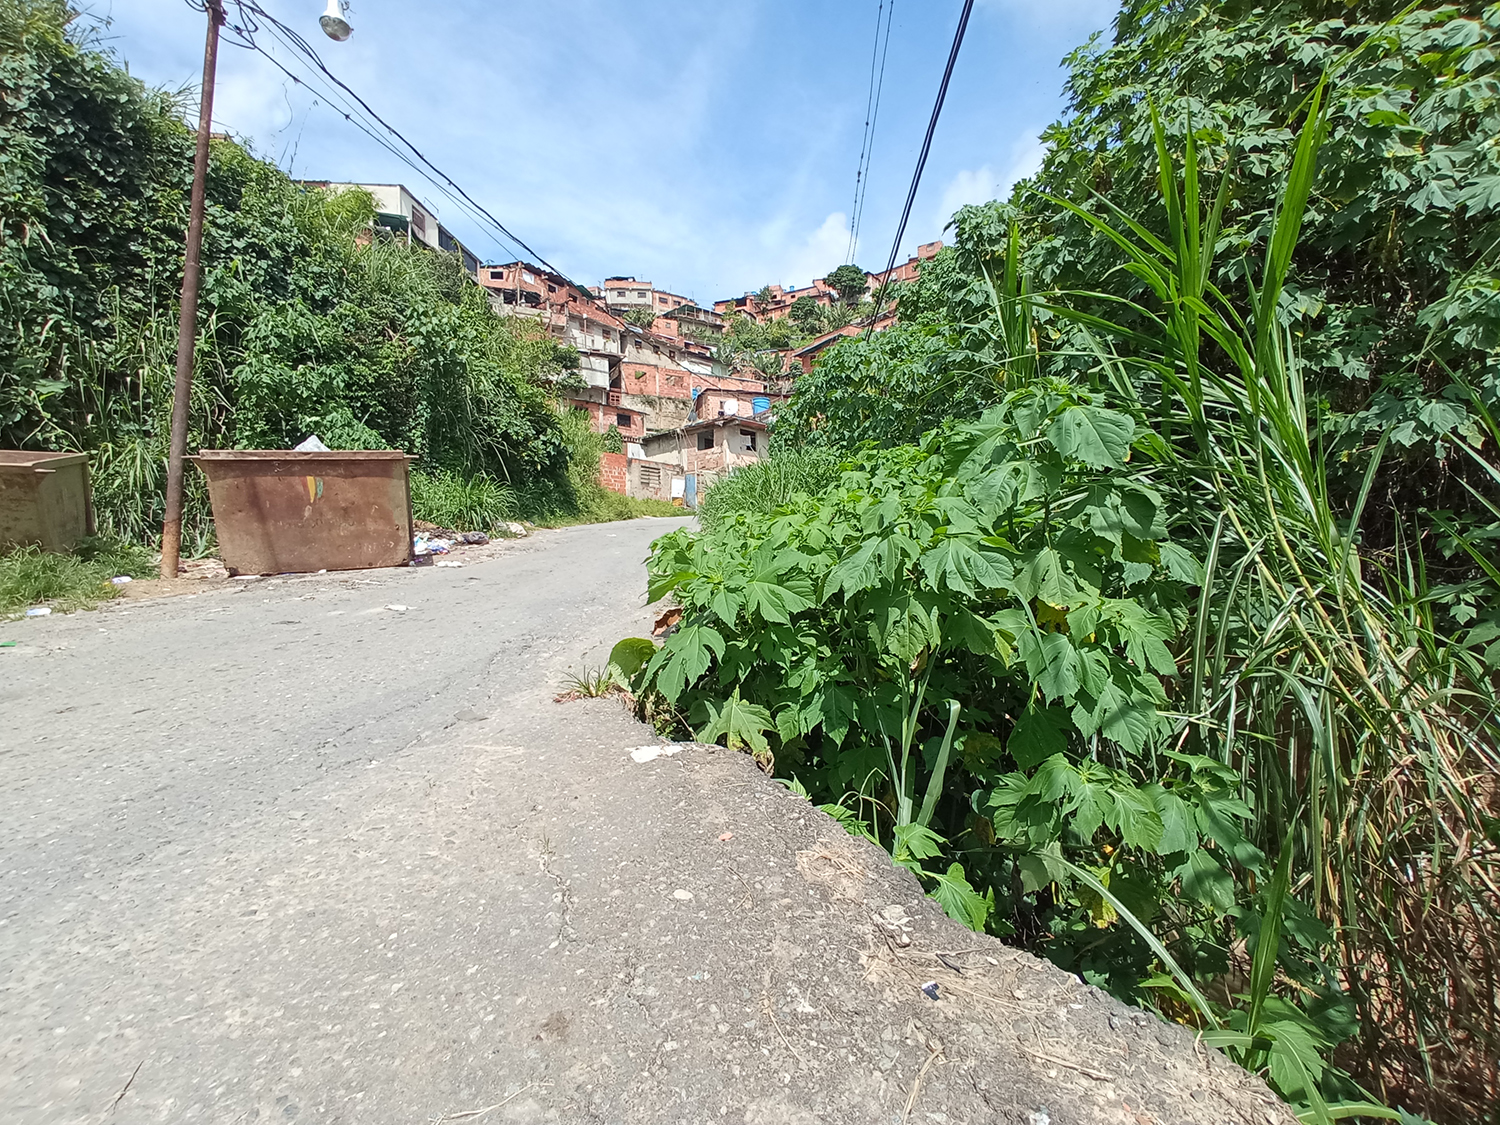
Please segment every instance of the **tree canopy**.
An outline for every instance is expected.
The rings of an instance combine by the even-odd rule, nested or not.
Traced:
[[[826,276],[825,282],[838,293],[845,304],[854,304],[864,295],[868,282],[867,275],[864,270],[853,264],[845,264],[838,267]]]

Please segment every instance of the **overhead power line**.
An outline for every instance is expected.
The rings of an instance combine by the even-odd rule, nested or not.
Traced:
[[[256,51],[298,84],[308,85],[254,38],[264,25],[274,37],[288,47],[323,90],[324,97],[349,121],[387,151],[427,179],[457,206],[481,224],[490,226],[537,264],[576,286],[566,275],[511,230],[369,105],[362,97],[330,70],[315,50],[300,34],[277,19],[252,0],[231,0],[240,22],[229,21],[226,25],[236,45]],[[330,86],[343,94],[339,97]],[[202,7],[189,0],[191,6]]]
[[[878,117],[895,0],[882,0],[877,10],[877,17],[872,45],[872,55],[862,145],[857,167],[854,197],[850,215],[851,223],[850,237],[846,254],[846,263],[853,261],[869,178],[869,172]],[[884,46],[882,47],[881,24],[883,14],[885,18]],[[877,53],[879,58],[878,80],[876,67]]]
[[[972,11],[974,0],[965,0],[964,5],[939,88],[937,96],[891,250],[883,281],[876,298],[875,310],[864,336],[867,341],[880,312],[895,264],[929,153],[937,124],[943,107],[950,81]]]

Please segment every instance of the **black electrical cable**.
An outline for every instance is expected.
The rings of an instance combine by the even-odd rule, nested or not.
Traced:
[[[387,122],[356,93],[328,69],[316,52],[300,34],[285,25],[248,0],[235,0],[236,6],[242,10],[247,8],[264,19],[283,42],[306,57],[318,71],[353,100],[365,113],[399,141],[428,169],[456,192],[475,211],[495,227],[508,240],[559,276],[566,276],[512,232],[492,214],[464,191],[453,179],[440,169],[395,128]],[[270,54],[252,40],[249,45],[268,58]],[[352,114],[345,112],[345,118],[355,123]],[[396,152],[389,144],[382,144],[389,151]],[[434,185],[443,190],[441,184],[434,180]],[[362,128],[366,133],[374,138],[369,129]],[[403,160],[410,166],[410,160]]]
[[[380,135],[358,116],[358,111],[326,86],[316,87],[288,69],[273,55],[258,44],[252,44],[250,48],[255,50],[293,82],[306,88],[323,98],[333,110],[396,159],[428,181],[450,202],[484,230],[487,221],[440,184],[436,182],[408,156],[386,137]],[[490,238],[504,253],[509,253],[500,241]],[[518,248],[513,253],[524,257],[524,251]]]
[[[877,60],[879,49],[881,26],[884,10],[884,0],[880,0],[878,7],[867,91],[867,98],[861,147],[857,163],[854,196],[850,211],[851,223],[851,235],[845,261],[851,260],[854,245],[853,218],[857,214],[860,196],[860,191],[871,126],[871,115],[873,103]]]
[[[282,40],[307,59],[313,67],[356,102],[360,109],[394,137],[434,175],[449,186],[475,211],[539,264],[576,288],[583,289],[510,230],[496,217],[474,199],[398,130],[384,119],[360,96],[330,70],[311,46],[301,35],[272,16],[252,0],[231,0],[242,21],[239,25],[228,25],[239,40],[238,45],[255,50],[270,60],[289,77],[296,78],[261,46],[254,41],[254,32],[259,30],[255,16],[270,25]],[[346,118],[355,123],[352,115],[345,113]]]
[[[876,296],[875,308],[863,338],[868,339],[879,316],[894,267],[930,150],[935,131],[945,99],[951,77],[965,34],[975,0],[966,0],[963,8],[916,167],[893,244],[881,287]]]
[[[873,106],[867,101],[866,139],[862,145],[861,168],[857,171],[855,200],[851,213],[851,234],[845,262],[852,262],[855,251],[869,184],[870,172],[882,93],[895,1],[889,0],[886,16],[884,39],[880,54],[878,77],[874,87]],[[879,18],[877,18],[877,43],[879,40]],[[872,52],[872,78],[874,70],[874,58]]]

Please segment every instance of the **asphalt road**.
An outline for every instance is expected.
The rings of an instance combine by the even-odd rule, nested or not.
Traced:
[[[909,876],[754,769],[743,756],[691,747],[640,765],[628,749],[661,741],[613,700],[554,703],[569,670],[601,663],[613,641],[649,628],[642,564],[651,539],[682,521],[650,520],[546,532],[464,567],[241,581],[197,596],[113,603],[99,612],[0,624],[0,706],[0,1119],[12,1123],[139,1122],[727,1121],[742,1125],[823,1121],[1255,1123],[1290,1121],[1261,1087],[1174,1028],[1120,1006],[1047,966],[943,919]],[[930,976],[949,990],[935,1003],[920,991]]]

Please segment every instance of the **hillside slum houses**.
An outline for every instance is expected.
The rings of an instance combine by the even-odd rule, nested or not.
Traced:
[[[766,455],[768,427],[778,403],[785,400],[789,379],[810,370],[821,352],[841,338],[866,330],[853,324],[834,330],[782,356],[785,378],[772,385],[760,370],[728,367],[715,349],[730,316],[747,315],[761,322],[785,316],[797,298],[807,296],[826,306],[839,298],[822,278],[801,289],[774,287],[704,308],[688,297],[656,288],[653,283],[630,276],[608,277],[601,286],[584,288],[555,273],[520,261],[479,267],[475,275],[498,313],[531,318],[579,354],[578,385],[563,394],[569,407],[587,413],[596,433],[619,433],[621,452],[602,455],[601,483],[628,495],[681,501],[690,506],[717,478]],[[887,281],[913,280],[921,263],[937,255],[941,242],[921,245],[916,256],[886,273],[868,274],[868,293],[878,292]],[[873,326],[877,331],[894,322],[894,309],[883,309]]]
[[[481,266],[477,275],[497,313],[532,318],[579,354],[579,385],[563,393],[568,406],[587,413],[596,432],[618,431],[624,452],[604,455],[601,478],[606,486],[630,495],[682,500],[691,506],[712,480],[745,462],[764,456],[766,423],[773,405],[785,397],[773,393],[760,373],[730,370],[716,355],[710,340],[723,331],[723,317],[633,279],[608,279],[600,292],[583,289],[562,276],[523,262]],[[726,442],[719,457],[696,457],[701,441]],[[733,419],[735,428],[717,427],[704,439],[702,422]],[[652,309],[656,318],[623,317],[628,309]],[[762,435],[746,447],[737,429]],[[696,456],[685,458],[681,450],[690,444]],[[635,460],[652,464],[631,467]]]
[[[716,348],[734,316],[746,316],[762,324],[785,317],[800,298],[829,308],[842,298],[822,277],[799,289],[774,285],[703,308],[690,297],[657,288],[652,282],[625,275],[606,278],[602,285],[584,288],[553,272],[522,261],[484,265],[439,221],[435,208],[403,185],[302,180],[304,187],[361,190],[370,194],[374,225],[411,245],[459,255],[465,272],[484,288],[497,314],[529,318],[578,353],[578,377],[562,394],[568,407],[586,413],[595,432],[619,434],[621,453],[605,453],[601,476],[606,485],[629,494],[682,500],[690,505],[712,481],[746,463],[766,456],[767,426],[797,376],[808,373],[824,350],[848,335],[886,328],[895,321],[894,304],[882,308],[872,324],[849,324],[779,353],[781,377],[770,383],[765,372],[744,364],[731,370]],[[885,273],[867,273],[866,295],[877,293],[889,281],[909,281],[943,246],[942,242],[920,245],[915,256]]]

